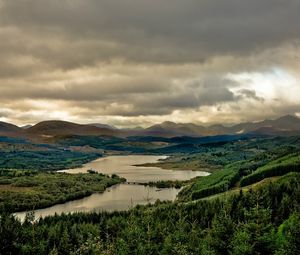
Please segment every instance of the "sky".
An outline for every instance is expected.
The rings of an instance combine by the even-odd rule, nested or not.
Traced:
[[[85,123],[104,123],[122,127],[147,126],[165,121],[202,124],[208,125],[218,123],[229,124],[273,118],[288,114],[300,115],[300,0],[294,0],[102,0],[0,0],[0,120],[21,125],[37,123],[44,120],[55,119]]]

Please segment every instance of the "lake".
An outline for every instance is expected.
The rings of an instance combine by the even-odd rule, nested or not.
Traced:
[[[129,155],[127,156],[113,156],[101,158],[86,164],[80,168],[65,170],[62,172],[73,173],[83,173],[90,169],[109,175],[116,174],[120,176],[125,178],[129,182],[134,182],[145,183],[153,181],[166,180],[188,180],[193,178],[197,176],[204,176],[208,173],[200,171],[176,170],[170,170],[162,169],[158,167],[152,167],[134,166],[149,163],[154,163],[166,158],[166,156],[139,155]]]
[[[175,188],[159,189],[155,187],[149,187],[141,185],[127,184],[119,184],[108,189],[102,194],[97,193],[84,198],[56,205],[43,209],[35,210],[35,214],[36,218],[54,215],[55,214],[79,212],[94,212],[121,210],[127,210],[138,204],[154,203],[157,199],[164,201],[169,200],[174,201],[180,190]],[[154,163],[166,158],[165,156],[137,155],[130,155],[128,156],[112,156],[98,159],[84,165],[80,168],[63,170],[65,172],[73,174],[78,173],[83,173],[90,169],[106,174],[116,174],[127,179],[128,182],[138,182],[143,183],[162,180],[187,180],[199,176],[205,176],[210,173],[200,171],[178,170],[167,170],[156,167],[133,166],[148,163]],[[26,212],[15,213],[15,215],[22,220],[25,218]]]

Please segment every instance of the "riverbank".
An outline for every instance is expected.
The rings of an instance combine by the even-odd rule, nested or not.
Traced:
[[[35,221],[36,220],[50,216],[65,214],[81,213],[104,212],[127,211],[138,205],[152,204],[158,201],[174,201],[181,189],[169,188],[159,189],[155,187],[134,184],[122,183],[108,188],[102,193],[95,193],[89,196],[79,199],[56,205],[42,209],[34,210]],[[27,212],[22,212],[14,213],[15,216],[23,222],[24,222]]]
[[[165,160],[154,163],[148,163],[137,165],[135,166],[146,167],[156,167],[167,170],[176,170],[195,171],[201,171],[205,172],[212,173],[220,169],[220,166],[204,165],[205,164],[199,165],[199,162],[191,163],[192,162],[185,163],[178,161],[169,161]]]
[[[209,173],[196,171],[179,171],[167,170],[155,167],[138,167],[133,165],[137,163],[141,164],[149,162],[153,163],[166,158],[166,156],[140,155],[129,155],[125,156],[117,156],[103,157],[86,164],[82,167],[77,169],[68,169],[62,171],[66,174],[77,176],[78,174],[95,175],[99,172],[103,173],[107,176],[119,176],[127,180],[125,184],[115,185],[104,192],[100,194],[95,194],[79,199],[45,208],[41,210],[35,210],[37,217],[43,217],[57,213],[103,211],[126,210],[136,205],[141,204],[153,203],[157,200],[164,201],[169,200],[174,201],[177,195],[180,191],[180,187],[188,182],[197,176],[205,176]],[[25,217],[26,212],[18,214],[18,217]],[[85,173],[90,172],[90,174]]]
[[[32,210],[40,208],[45,208],[57,204],[65,203],[65,202],[82,198],[90,195],[94,193],[103,193],[107,188],[120,183],[125,182],[125,179],[117,176],[110,177],[100,173],[91,173],[71,175],[72,174],[53,172],[44,172],[24,170],[0,170],[0,208],[7,212],[14,212],[28,210]]]
[[[167,158],[167,156],[147,155],[121,155],[115,156],[102,157],[98,159],[88,163],[79,168],[63,170],[62,172],[73,173],[71,174],[80,173],[84,173],[91,169],[109,175],[116,174],[124,178],[129,182],[146,183],[150,182],[167,181],[184,181],[189,180],[198,176],[205,176],[209,174],[208,172],[198,171],[191,171],[178,169],[177,168],[175,172],[173,169],[163,169],[159,167],[143,166],[149,164],[154,164],[158,163]]]

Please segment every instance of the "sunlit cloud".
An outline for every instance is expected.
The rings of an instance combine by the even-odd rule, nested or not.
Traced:
[[[283,69],[277,68],[273,68],[266,72],[241,73],[239,74],[228,74],[227,77],[236,81],[239,85],[239,87],[232,90],[238,91],[242,88],[249,89],[255,91],[257,95],[267,100],[275,100],[290,101],[295,103],[299,103],[300,88],[300,84],[296,77],[293,76]]]

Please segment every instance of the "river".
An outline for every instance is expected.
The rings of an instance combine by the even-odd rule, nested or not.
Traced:
[[[150,187],[141,185],[127,184],[119,184],[108,189],[103,193],[97,193],[87,197],[62,204],[58,204],[47,208],[35,210],[35,214],[36,218],[50,216],[56,214],[79,212],[93,212],[121,210],[127,210],[138,204],[142,204],[153,203],[158,199],[162,201],[169,200],[174,201],[180,190],[175,188],[159,189],[155,187]],[[209,174],[201,171],[177,170],[167,170],[156,167],[135,166],[147,163],[154,163],[166,158],[165,156],[137,155],[130,155],[128,156],[111,156],[95,160],[84,165],[80,168],[63,170],[65,172],[73,174],[78,173],[83,173],[90,169],[107,174],[116,174],[127,179],[128,182],[134,182],[145,183],[153,181],[166,180],[187,180],[199,176],[205,176]],[[26,212],[20,212],[15,214],[19,219],[24,220]]]

